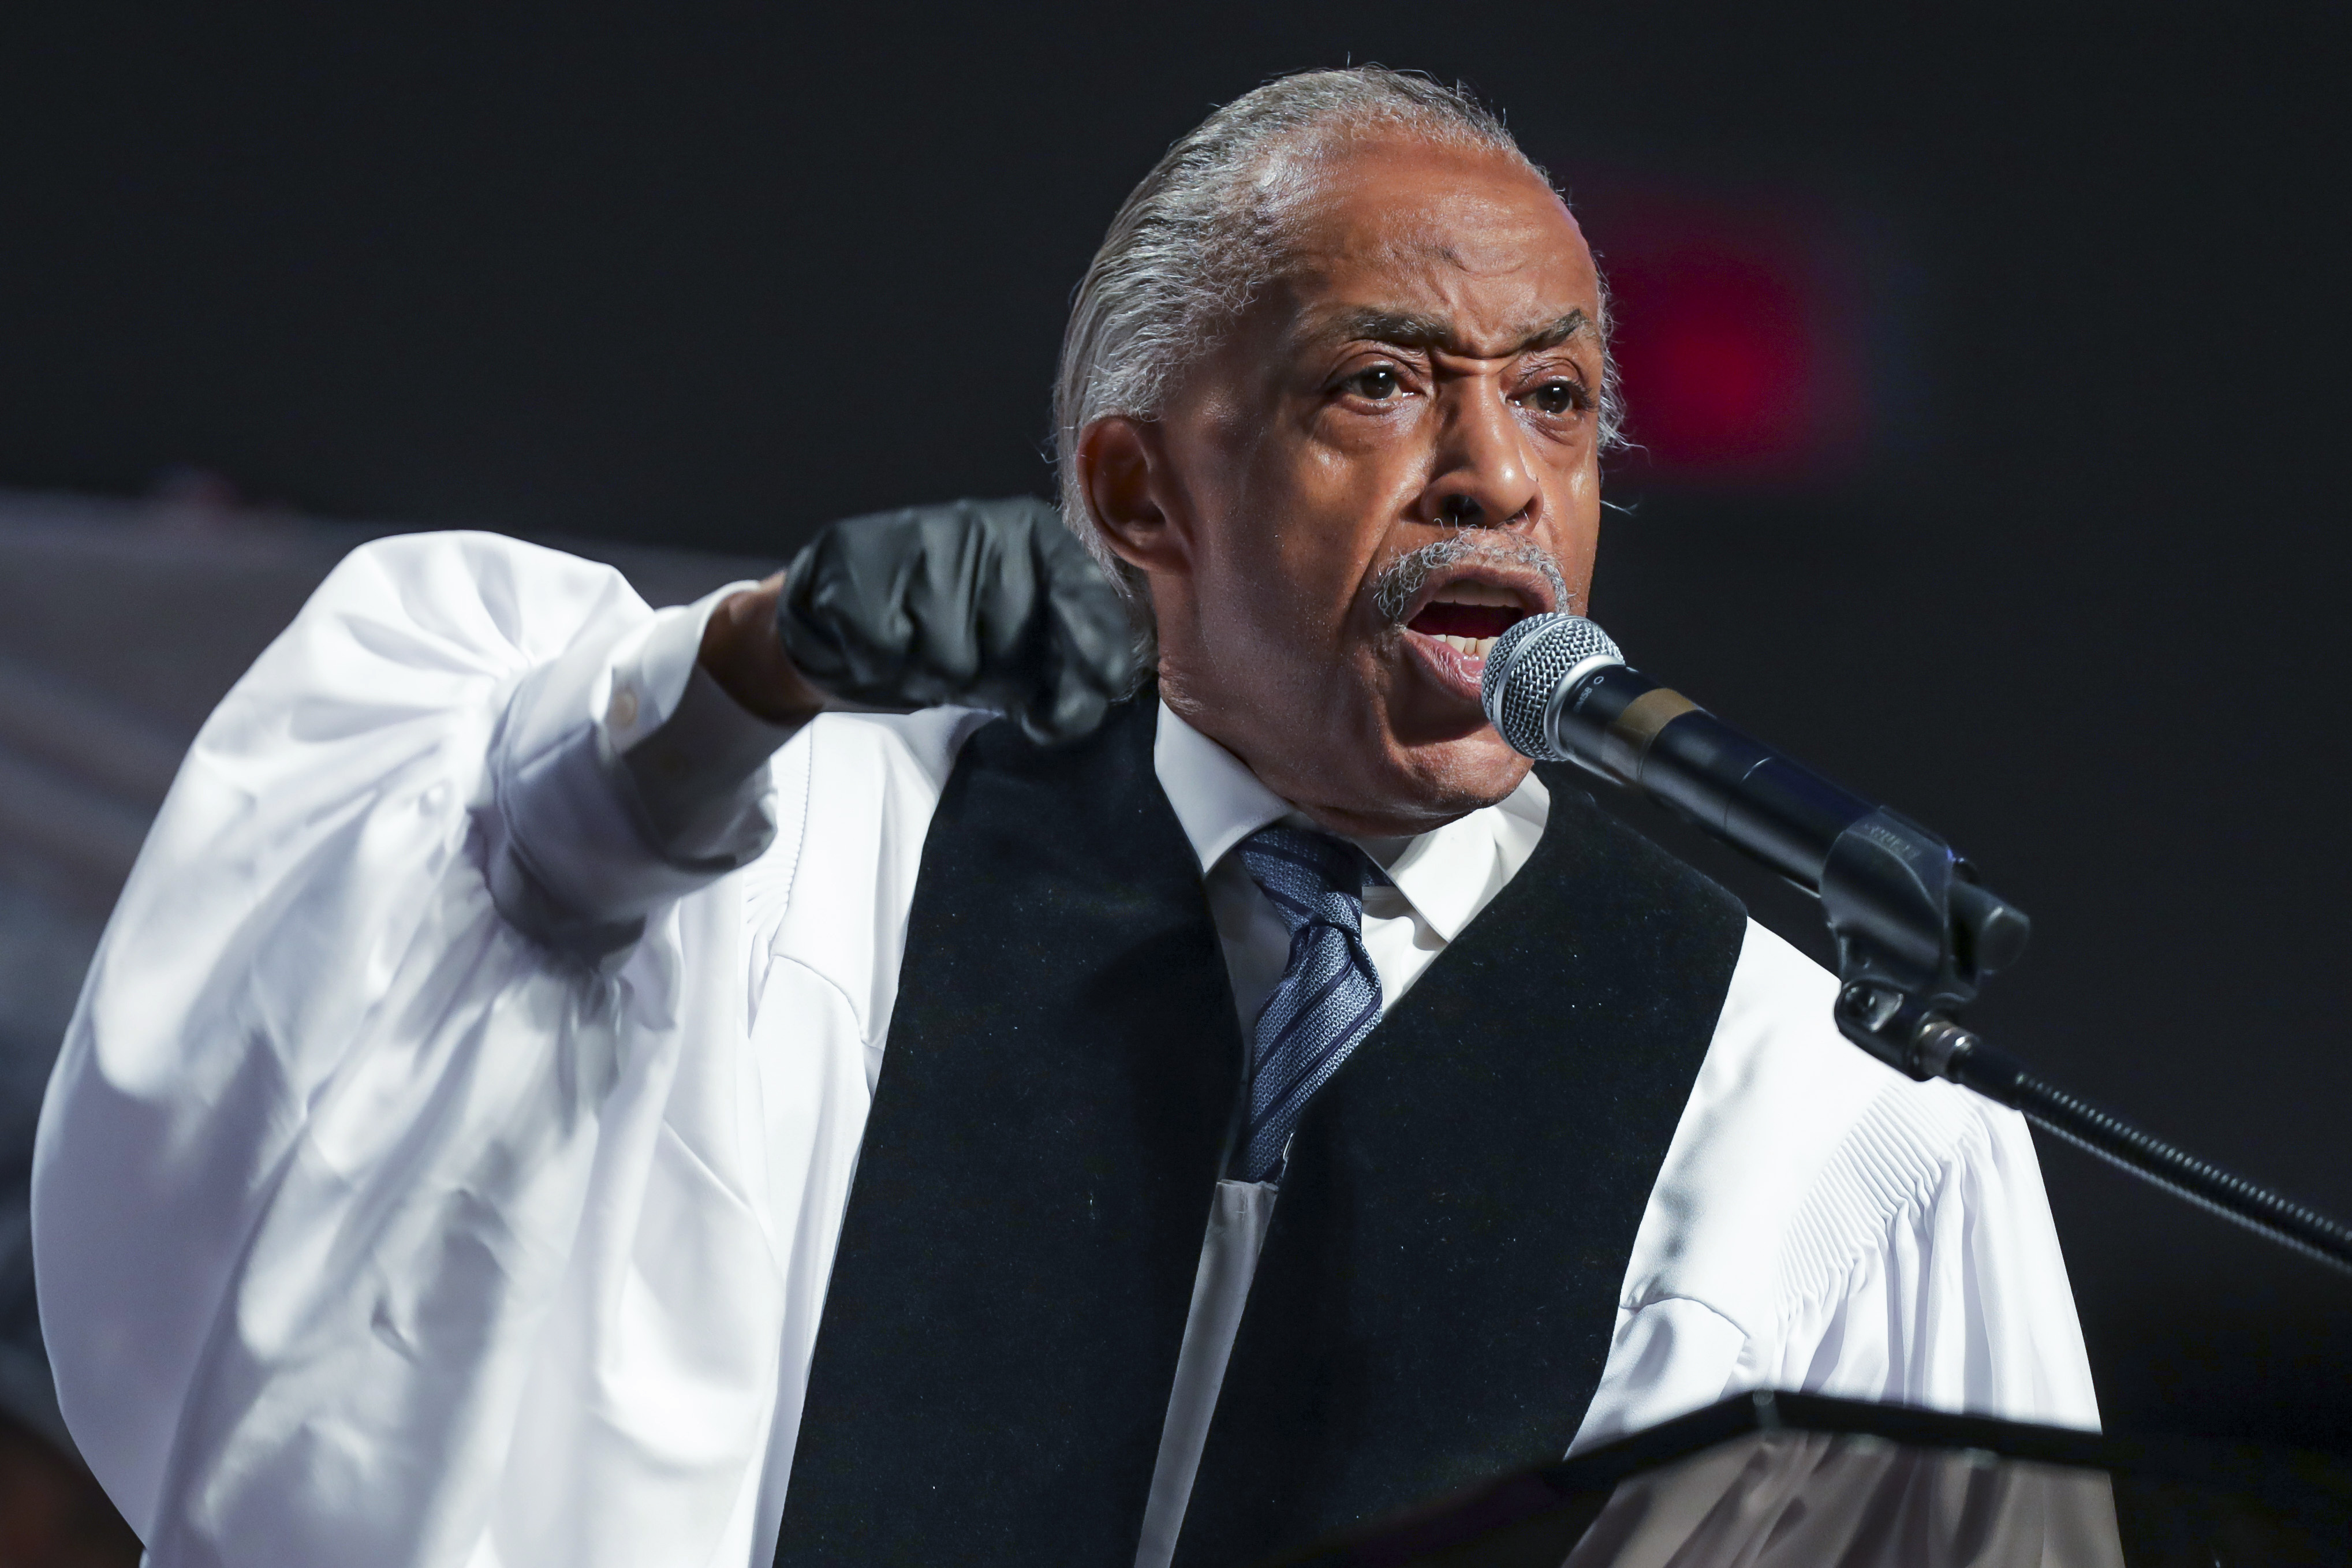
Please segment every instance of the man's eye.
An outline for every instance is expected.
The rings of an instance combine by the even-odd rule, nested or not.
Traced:
[[[1548,415],[1559,415],[1573,412],[1585,406],[1587,401],[1583,386],[1572,381],[1555,380],[1540,384],[1527,395],[1527,401],[1539,411]]]
[[[1390,367],[1372,367],[1351,376],[1346,384],[1349,390],[1369,400],[1381,401],[1391,398],[1402,390],[1401,381],[1396,372]]]

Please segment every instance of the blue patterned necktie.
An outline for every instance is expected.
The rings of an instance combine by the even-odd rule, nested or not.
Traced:
[[[1286,968],[1254,1026],[1248,1119],[1235,1173],[1242,1181],[1270,1181],[1279,1173],[1291,1133],[1310,1100],[1381,1017],[1381,984],[1361,939],[1362,891],[1368,862],[1357,847],[1324,834],[1276,826],[1258,830],[1237,847],[1244,866],[1292,933]]]

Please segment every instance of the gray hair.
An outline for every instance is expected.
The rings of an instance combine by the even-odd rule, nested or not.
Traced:
[[[1110,551],[1077,476],[1074,451],[1084,429],[1107,416],[1156,418],[1174,382],[1245,307],[1279,261],[1282,222],[1310,190],[1319,163],[1353,137],[1389,130],[1445,145],[1493,152],[1516,160],[1549,184],[1545,172],[1525,155],[1500,119],[1463,90],[1420,75],[1369,66],[1282,76],[1223,107],[1173,145],[1125,200],[1074,297],[1055,388],[1054,409],[1062,510],[1066,522],[1130,596],[1137,596],[1137,579]],[[1606,363],[1599,416],[1603,450],[1618,445],[1621,408],[1613,362]],[[1605,349],[1609,320],[1604,294],[1600,324]]]

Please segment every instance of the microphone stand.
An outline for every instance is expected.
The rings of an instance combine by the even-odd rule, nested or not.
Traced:
[[[1820,897],[1837,943],[1842,986],[1833,1015],[1846,1037],[1917,1080],[1944,1078],[2020,1111],[2036,1125],[2174,1194],[2324,1263],[2352,1273],[2352,1227],[2165,1142],[2042,1079],[1955,1021],[1958,1010],[1974,998],[1983,980],[2021,955],[2030,926],[2023,913],[1979,884],[1974,869],[1936,834],[1883,808],[1853,824],[1834,842],[1820,881]]]

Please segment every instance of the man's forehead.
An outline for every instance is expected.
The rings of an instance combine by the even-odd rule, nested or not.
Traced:
[[[1598,278],[1580,230],[1555,193],[1522,163],[1408,142],[1393,142],[1363,150],[1327,171],[1319,190],[1296,208],[1282,294],[1291,311],[1286,336],[1300,346],[1360,338],[1479,353],[1555,344],[1592,330],[1598,314]]]

